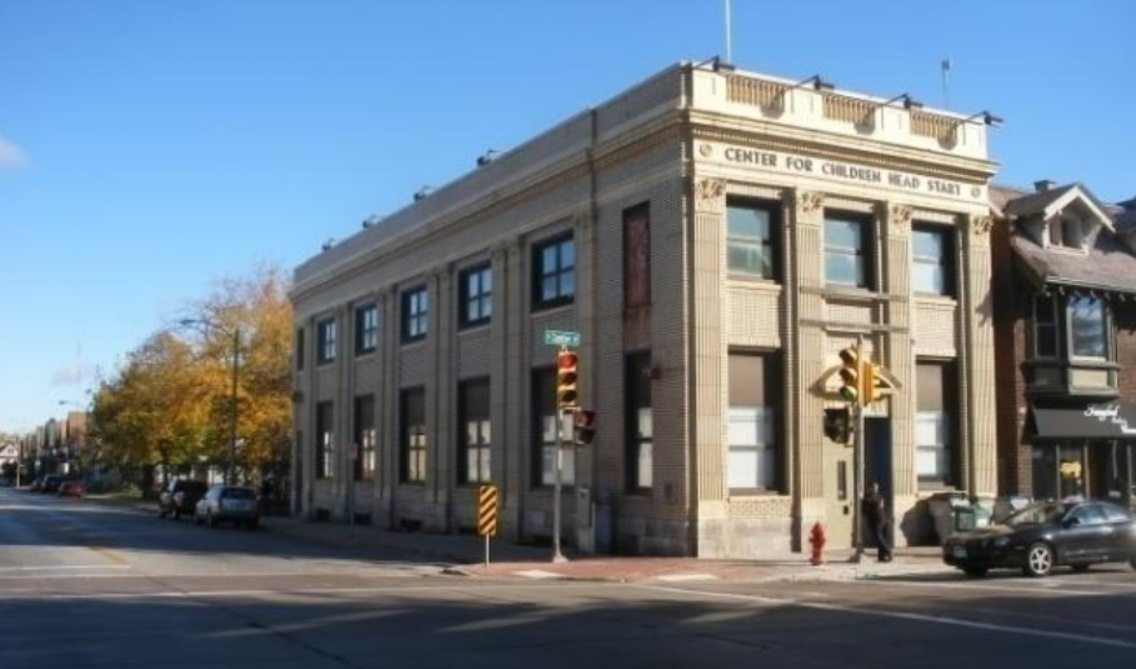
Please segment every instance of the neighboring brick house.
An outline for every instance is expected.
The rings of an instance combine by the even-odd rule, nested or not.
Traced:
[[[548,538],[552,531],[555,426],[551,367],[556,351],[542,339],[548,328],[580,332],[581,404],[598,412],[595,443],[565,452],[564,535],[581,549],[741,558],[799,550],[814,521],[826,524],[830,547],[849,546],[855,497],[853,449],[825,437],[825,409],[839,406],[838,352],[861,337],[872,361],[885,367],[902,390],[868,407],[865,474],[883,486],[908,541],[922,538],[921,499],[947,488],[990,497],[997,492],[988,180],[996,166],[987,159],[985,116],[924,109],[904,96],[888,99],[835,90],[816,77],[797,82],[714,65],[672,67],[513,149],[307,260],[295,270],[295,512],[303,516],[456,532],[474,525],[474,488],[490,481],[500,486],[505,538]]]
[[[991,198],[999,218],[992,235],[998,390],[999,488],[1003,494],[1048,498],[1087,496],[1133,502],[1133,469],[1136,458],[1136,210],[1104,206],[1080,183],[1059,187],[1041,180],[1032,193],[992,186]]]

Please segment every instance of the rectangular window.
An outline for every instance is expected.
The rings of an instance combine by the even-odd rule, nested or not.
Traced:
[[[952,249],[952,238],[948,228],[918,225],[912,228],[912,286],[915,293],[946,296],[953,294]]]
[[[651,389],[651,358],[649,352],[640,352],[627,355],[626,361],[626,389],[625,393],[626,411],[625,419],[627,428],[625,470],[627,477],[627,487],[629,491],[647,490],[653,486],[653,421]]]
[[[295,364],[297,370],[304,370],[305,346],[305,330],[302,328],[297,328],[295,335]]]
[[[315,478],[320,479],[334,477],[334,453],[335,449],[334,434],[334,428],[333,401],[323,401],[316,404],[316,427]]]
[[[318,363],[324,364],[335,361],[337,332],[336,321],[333,319],[327,319],[318,323],[317,327],[318,347]]]
[[[574,298],[575,288],[575,249],[572,233],[533,246],[533,277],[534,283],[533,302],[534,308],[546,308],[571,303]]]
[[[782,459],[779,423],[780,404],[779,361],[775,355],[733,354],[729,356],[728,469],[729,488],[734,492],[780,491]]]
[[[459,283],[460,296],[459,301],[459,320],[463,327],[475,326],[489,322],[492,314],[492,274],[490,264],[486,263],[464,271],[460,274]]]
[[[355,397],[354,414],[353,445],[355,449],[354,456],[354,476],[356,480],[374,480],[377,462],[376,454],[375,402],[374,395],[368,394]]]
[[[827,212],[824,224],[825,264],[825,277],[827,283],[865,288],[870,288],[872,283],[871,268],[871,219],[833,212]]]
[[[624,273],[624,308],[632,308],[646,306],[651,303],[651,274],[650,257],[651,253],[650,232],[649,205],[645,203],[623,211]]]
[[[916,370],[917,392],[916,433],[916,467],[919,483],[931,486],[956,485],[954,471],[957,459],[956,400],[957,389],[953,363],[933,363],[919,362]]]
[[[490,463],[491,451],[490,384],[488,377],[460,382],[458,392],[458,437],[459,441],[458,460],[458,480],[460,484],[488,483],[491,479]]]
[[[1055,358],[1059,356],[1058,341],[1058,324],[1056,302],[1052,296],[1039,295],[1034,298],[1034,348],[1035,356],[1039,358]]]
[[[779,204],[768,202],[729,199],[727,205],[727,257],[729,274],[747,278],[777,280],[777,250],[776,237],[779,225]]]
[[[428,293],[424,286],[404,292],[402,298],[402,337],[404,342],[411,342],[423,339],[427,333],[428,305]]]
[[[532,376],[532,389],[533,445],[534,485],[553,485],[555,481],[556,451],[558,420],[555,398],[555,368],[550,367],[533,370]],[[574,485],[575,449],[573,444],[568,444],[570,432],[561,423],[561,481],[563,485]]]
[[[1098,297],[1071,297],[1068,304],[1068,317],[1072,355],[1079,358],[1107,359],[1106,315],[1104,304]]]
[[[376,351],[378,335],[378,309],[376,304],[370,304],[356,309],[355,314],[355,354],[360,355]]]
[[[400,480],[405,483],[424,483],[426,476],[426,462],[427,452],[425,414],[425,400],[424,389],[417,388],[402,391],[400,401]]]

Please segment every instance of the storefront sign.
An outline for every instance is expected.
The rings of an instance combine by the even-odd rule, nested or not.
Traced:
[[[984,202],[986,195],[984,186],[853,163],[763,149],[726,145],[703,143],[699,149],[703,158],[710,159],[717,153],[726,163],[784,174],[801,175],[927,195],[976,202]]]
[[[1094,418],[1102,422],[1106,421],[1118,427],[1122,434],[1131,435],[1136,435],[1136,428],[1129,427],[1129,420],[1120,415],[1120,408],[1119,404],[1107,404],[1090,406],[1085,409],[1084,416]]]

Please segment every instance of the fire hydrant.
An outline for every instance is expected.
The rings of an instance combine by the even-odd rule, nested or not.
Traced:
[[[826,543],[826,536],[822,525],[817,521],[812,528],[809,537],[809,542],[812,548],[810,559],[810,563],[815,566],[825,563],[822,554],[823,548]]]

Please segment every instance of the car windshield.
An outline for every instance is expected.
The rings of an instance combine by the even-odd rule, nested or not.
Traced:
[[[1040,524],[1057,523],[1063,518],[1067,510],[1065,505],[1057,503],[1044,503],[1029,506],[1012,515],[1006,520],[1006,524],[1012,526],[1031,524]]]

